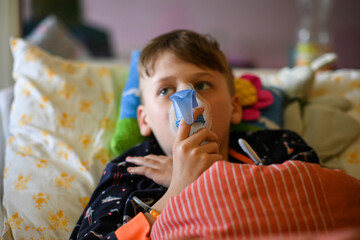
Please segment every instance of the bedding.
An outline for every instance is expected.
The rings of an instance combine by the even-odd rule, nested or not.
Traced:
[[[308,89],[309,93],[308,102],[297,102],[287,105],[284,110],[284,128],[295,131],[301,136],[318,152],[321,164],[326,167],[339,169],[360,180],[360,71],[355,69],[340,69],[333,71],[322,71],[316,74],[313,89]],[[262,76],[262,81],[265,86],[275,86],[282,89],[286,86],[279,79],[277,74]]]
[[[4,169],[3,165],[5,160],[4,161],[5,155],[5,148],[6,146],[5,141],[1,140],[6,139],[9,137],[9,127],[10,111],[11,103],[13,99],[13,91],[12,87],[6,87],[8,88],[1,89],[0,92],[0,140],[1,138],[0,145],[0,163],[1,167],[0,169]],[[1,171],[0,173],[1,179],[0,177],[0,182],[2,183],[2,177],[3,171]],[[0,187],[1,191],[4,185],[0,183]],[[0,205],[1,207],[1,202]]]
[[[2,232],[3,226],[1,223],[5,222],[4,221],[4,216],[2,204],[3,192],[3,178],[5,159],[5,153],[6,143],[7,142],[3,141],[9,137],[9,116],[11,103],[13,99],[12,88],[13,87],[8,87],[0,90],[0,233]]]
[[[2,227],[0,235],[2,239],[26,239],[30,236],[34,239],[68,239],[71,231],[99,180],[105,165],[116,153],[113,147],[117,145],[121,150],[141,139],[136,139],[129,143],[128,133],[138,131],[135,118],[125,114],[123,118],[119,117],[122,109],[129,107],[124,99],[130,95],[122,94],[123,89],[130,90],[134,87],[129,82],[133,72],[125,65],[72,61],[52,55],[22,39],[13,39],[11,43],[14,60],[13,76],[15,80],[14,97],[10,117],[10,136],[6,140],[4,179],[4,190],[2,204],[4,222],[0,223]],[[313,147],[323,153],[322,166],[341,169],[346,175],[337,170],[334,176],[352,176],[360,180],[360,94],[360,71],[348,69],[321,72],[317,75],[307,103],[292,100],[290,105],[284,94],[285,87],[277,77],[278,70],[267,71],[255,69],[235,69],[235,77],[249,72],[259,76],[263,87],[271,91],[274,98],[274,104],[267,108],[261,109],[261,117],[254,122],[247,122],[235,127],[246,130],[264,128],[285,128],[294,130],[304,137],[307,142],[312,142]],[[205,173],[222,170],[227,172],[228,166],[218,164]],[[337,121],[330,125],[323,124],[332,118],[334,114],[338,114]],[[123,129],[121,137],[114,140],[114,134],[119,128]],[[260,171],[260,175],[267,170],[248,167],[247,171]],[[317,134],[326,134],[327,141],[321,141]],[[350,205],[360,200],[346,197],[345,201],[352,201]],[[354,196],[359,196],[358,187],[353,188]],[[160,234],[162,227],[158,223],[156,233]],[[308,181],[306,170],[301,181]],[[126,122],[130,121],[134,128],[130,130]],[[344,217],[352,217],[351,212],[345,212]],[[178,197],[182,198],[189,193],[185,191]],[[356,185],[355,180],[351,178],[351,186]],[[164,215],[167,221],[169,212],[171,207]],[[277,166],[287,170],[290,166]],[[359,204],[353,210],[357,214]],[[6,114],[1,113],[2,121]],[[127,92],[137,94],[135,90]],[[325,194],[327,198],[334,196]],[[253,175],[247,175],[251,180]],[[130,111],[134,112],[133,106]]]
[[[4,228],[5,240],[10,236],[15,239],[27,238],[42,239],[45,235],[47,239],[67,239],[99,179],[106,163],[110,160],[109,142],[114,128],[119,104],[120,95],[126,79],[127,69],[118,65],[94,64],[67,60],[51,55],[21,39],[12,39],[11,44],[14,59],[13,76],[15,80],[14,93],[14,101],[12,105],[10,117],[10,136],[7,141],[4,176],[4,185],[3,206],[5,219]]]
[[[314,164],[291,160],[283,163],[266,166],[243,164],[235,164],[223,161],[215,163],[194,182],[181,193],[171,198],[152,228],[151,239],[259,239],[285,238],[314,239],[319,235],[337,230],[354,229],[353,239],[360,238],[360,181],[355,179],[340,171],[327,169]]]

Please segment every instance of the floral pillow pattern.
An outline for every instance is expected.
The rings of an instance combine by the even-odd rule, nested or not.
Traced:
[[[67,239],[97,183],[106,164],[111,159],[109,148],[111,136],[114,129],[120,105],[119,100],[126,78],[127,71],[125,67],[118,65],[110,65],[71,61],[51,55],[21,39],[12,39],[11,46],[14,58],[13,75],[15,80],[14,97],[10,118],[10,137],[7,143],[4,179],[4,194],[3,203],[5,211],[5,223],[3,235],[11,235],[16,239],[28,238],[41,239]]]

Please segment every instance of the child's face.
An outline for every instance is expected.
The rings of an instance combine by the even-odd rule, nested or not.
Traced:
[[[211,125],[211,130],[216,133],[219,139],[220,152],[226,160],[228,153],[228,143],[230,127],[231,122],[235,124],[239,123],[241,119],[241,109],[236,96],[231,96],[229,90],[225,76],[218,71],[201,68],[195,65],[181,60],[171,53],[166,52],[158,58],[154,66],[154,72],[151,77],[144,76],[141,80],[141,84],[142,104],[138,109],[138,117],[139,127],[142,135],[147,136],[152,132],[155,136],[165,153],[170,156],[172,155],[172,147],[175,137],[171,129],[169,119],[169,109],[173,107],[169,96],[180,90],[187,89],[190,84],[193,87],[203,100],[207,102],[211,109],[212,122]]]

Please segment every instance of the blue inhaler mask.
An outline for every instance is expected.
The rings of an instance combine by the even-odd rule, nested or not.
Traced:
[[[185,89],[187,90],[182,90],[177,92],[170,96],[170,98],[172,101],[176,118],[176,126],[177,128],[182,118],[184,118],[185,122],[190,125],[191,124],[192,124],[190,134],[190,136],[197,131],[202,128],[205,127],[205,120],[202,114],[194,121],[193,116],[193,108],[197,107],[198,103],[195,95],[196,91],[192,89]]]

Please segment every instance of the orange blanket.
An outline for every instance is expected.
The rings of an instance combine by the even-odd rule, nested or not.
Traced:
[[[327,236],[327,233],[346,228],[358,229],[360,225],[360,181],[340,171],[323,168],[315,164],[310,164],[298,161],[288,161],[282,164],[266,166],[260,166],[245,164],[234,164],[227,162],[217,162],[202,175],[199,179],[189,186],[180,194],[170,199],[168,204],[153,227],[151,233],[151,239],[188,239],[192,238],[215,239],[229,239],[254,237],[309,236]]]

